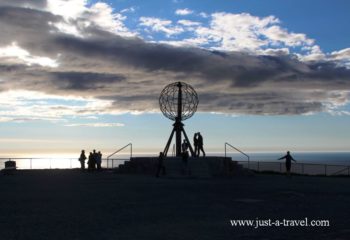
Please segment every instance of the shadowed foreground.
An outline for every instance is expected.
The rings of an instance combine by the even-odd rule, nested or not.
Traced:
[[[150,176],[119,175],[108,172],[94,173],[84,173],[74,170],[35,170],[31,171],[20,171],[10,176],[0,175],[0,239],[110,239],[261,239],[293,239],[297,237],[303,239],[350,239],[349,211],[350,195],[350,178],[334,178],[298,176],[290,179],[279,175],[260,175],[227,179],[157,179]],[[305,219],[323,219],[330,220],[330,227],[260,227],[256,230],[252,227],[232,227],[229,219],[269,219],[273,220],[294,219]]]

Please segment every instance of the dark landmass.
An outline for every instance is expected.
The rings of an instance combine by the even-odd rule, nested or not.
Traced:
[[[136,239],[198,239],[202,240],[209,239],[333,239],[350,239],[350,212],[349,208],[350,198],[350,178],[339,178],[296,176],[289,178],[279,175],[262,174],[253,176],[235,177],[228,179],[185,179],[155,178],[151,176],[131,175],[121,175],[106,171],[95,173],[83,173],[77,170],[35,170],[27,171],[21,170],[12,175],[0,175],[0,239],[38,240],[45,239],[100,239]],[[305,218],[330,221],[330,227],[258,227],[231,227],[230,219],[265,219],[278,220],[289,219],[296,220]]]

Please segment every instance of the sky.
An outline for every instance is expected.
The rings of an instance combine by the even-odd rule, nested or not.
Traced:
[[[350,32],[348,27],[350,2],[346,0],[319,1],[284,0],[223,0],[219,1],[201,0],[117,0],[113,1],[61,0],[12,1],[1,0],[0,8],[0,156],[31,155],[46,153],[56,154],[60,153],[79,154],[80,149],[91,150],[95,148],[103,151],[106,155],[131,142],[135,151],[157,153],[163,149],[172,129],[173,122],[162,115],[158,102],[159,94],[166,85],[179,81],[189,83],[198,92],[199,102],[197,111],[192,118],[184,121],[186,131],[190,138],[199,131],[203,134],[205,149],[209,152],[223,152],[225,141],[247,152],[324,151],[350,151]]]

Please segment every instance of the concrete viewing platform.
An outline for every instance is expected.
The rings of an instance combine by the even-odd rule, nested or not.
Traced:
[[[142,240],[213,239],[217,240],[238,239],[260,239],[279,240],[310,239],[327,240],[332,239],[345,240],[349,239],[350,233],[349,221],[350,183],[349,178],[344,178],[294,176],[290,178],[280,175],[257,174],[250,176],[236,176],[232,178],[160,178],[139,174],[117,174],[108,170],[92,173],[75,170],[17,170],[14,175],[0,175],[0,239],[9,240],[59,240],[63,239],[90,240]],[[293,220],[306,219],[313,220],[329,220],[330,227],[258,227],[233,227],[229,220],[279,220],[288,219]]]
[[[230,157],[210,156],[205,157],[189,157],[187,163],[184,163],[181,157],[166,157],[164,160],[164,164],[166,171],[166,177],[190,177],[207,178],[223,176],[229,176],[248,175],[253,173],[247,169],[244,169],[241,165],[233,161]],[[118,167],[116,171],[119,173],[132,174],[139,174],[154,175],[157,170],[158,157],[135,157],[127,161],[123,164]]]

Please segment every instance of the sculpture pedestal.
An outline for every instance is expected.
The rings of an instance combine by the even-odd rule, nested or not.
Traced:
[[[187,177],[200,178],[223,177],[235,176],[248,175],[252,174],[250,170],[244,168],[239,164],[230,158],[210,156],[211,157],[188,158],[187,165],[183,162],[182,158],[178,157],[168,157],[164,159],[164,164],[166,171],[165,177]],[[131,159],[115,169],[117,173],[130,174],[138,174],[155,175],[157,170],[158,162],[158,157],[137,157]]]

